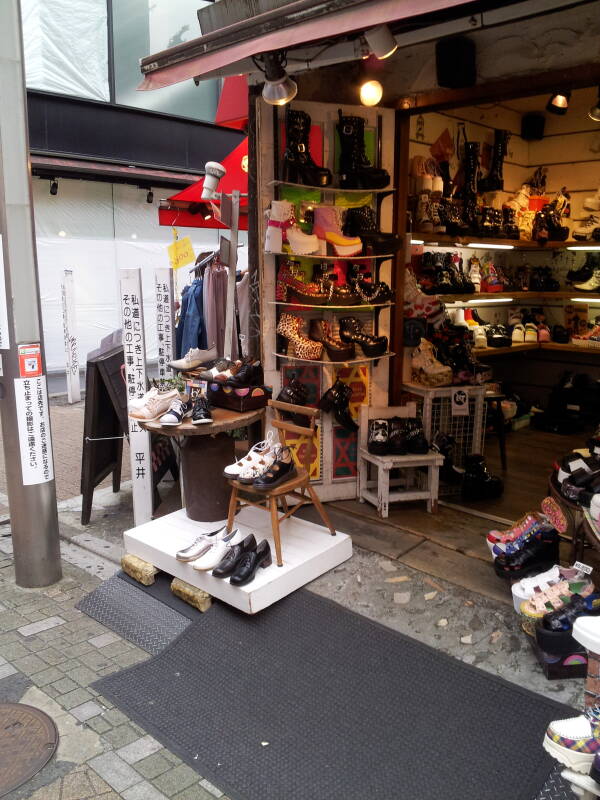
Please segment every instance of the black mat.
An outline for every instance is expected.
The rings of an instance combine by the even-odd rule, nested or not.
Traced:
[[[162,743],[235,800],[475,800],[530,800],[540,793],[554,765],[540,745],[549,720],[573,715],[572,710],[476,669],[317,596],[303,589],[252,618],[217,603],[157,657],[96,682],[95,687]]]
[[[144,592],[113,575],[76,604],[76,608],[101,623],[132,643],[152,654],[158,654],[191,624],[189,619]]]
[[[174,595],[171,591],[170,587],[173,577],[161,572],[156,575],[155,582],[149,586],[145,586],[129,576],[124,571],[117,571],[116,576],[131,585],[153,598],[159,601],[188,619],[194,621],[199,618],[201,612]]]

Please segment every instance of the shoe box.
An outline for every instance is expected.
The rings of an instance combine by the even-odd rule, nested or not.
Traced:
[[[267,406],[269,400],[272,396],[272,389],[266,386],[248,387],[234,387],[212,383],[208,385],[207,396],[209,403],[215,407],[223,408],[238,412],[244,412],[259,409]]]

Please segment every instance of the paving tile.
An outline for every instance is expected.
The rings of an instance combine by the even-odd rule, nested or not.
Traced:
[[[9,631],[18,628],[19,625],[22,625],[23,619],[21,615],[17,613],[10,613],[3,613],[0,617],[0,630],[5,631]]]
[[[219,789],[207,779],[203,778],[200,782],[200,785],[204,788],[214,797],[219,798],[223,798],[223,792]]]
[[[80,666],[70,671],[65,672],[66,677],[71,679],[81,686],[86,687],[98,679],[97,673],[85,666]]]
[[[9,664],[5,664],[0,667],[0,679],[4,678],[17,673],[17,669]]]
[[[57,616],[52,616],[30,624],[17,628],[18,633],[25,637],[31,636],[58,626],[65,624],[65,620],[61,617]]]
[[[70,709],[70,713],[77,719],[83,722],[101,714],[103,709],[94,701],[88,701],[78,706]]]
[[[91,652],[85,654],[80,657],[79,661],[92,669],[99,671],[107,667],[112,666],[112,662],[107,656],[103,654],[102,650]]]
[[[198,782],[198,774],[184,763],[164,773],[153,780],[153,784],[168,797],[171,797],[194,783]]]
[[[91,695],[83,688],[79,688],[75,690],[58,697],[57,702],[66,709],[69,710],[86,702],[91,699]]]
[[[66,659],[65,655],[53,647],[49,648],[46,648],[37,652],[38,657],[42,658],[44,661],[52,666],[63,663]]]
[[[43,687],[60,679],[63,674],[55,667],[51,667],[34,674],[32,679],[36,685]]]
[[[105,712],[104,716],[107,721],[111,723],[111,725],[115,726],[123,724],[129,721],[126,715],[119,710],[115,708],[109,708],[109,710]],[[105,705],[102,698],[98,700],[103,705]]]
[[[52,688],[56,689],[59,694],[63,695],[80,687],[75,682],[68,678],[63,677],[52,684]]]
[[[23,658],[17,659],[13,661],[13,665],[20,671],[29,676],[41,671],[47,669],[47,665],[44,661],[33,654],[29,654]]]
[[[127,723],[114,728],[103,736],[116,750],[134,742],[139,739],[138,733]]]
[[[141,782],[142,778],[134,769],[123,761],[114,752],[109,752],[94,758],[88,763],[91,768],[117,792],[121,793],[125,790],[136,784]]]
[[[165,758],[173,765],[175,766],[183,763],[181,759],[173,753],[171,751],[165,750],[164,753]]]
[[[144,781],[126,790],[122,793],[123,800],[166,800],[165,796],[148,782]]]
[[[117,750],[118,755],[128,764],[133,764],[162,749],[162,745],[149,735],[146,735]]]
[[[189,787],[182,792],[176,794],[173,798],[173,800],[214,800],[214,796],[202,787],[201,783],[198,783]]]
[[[168,760],[164,757],[164,750],[163,753],[156,753],[136,763],[135,767],[138,772],[148,779],[152,779],[172,768],[172,766]]]
[[[0,656],[0,666],[6,664],[7,662],[7,661],[4,657]]]
[[[112,726],[105,720],[103,716],[98,716],[90,719],[86,721],[86,725],[92,729],[99,734],[103,734],[107,731],[111,729]]]
[[[101,648],[113,643],[119,641],[120,637],[112,632],[108,632],[92,638],[88,640],[89,644],[90,644],[97,648]]]

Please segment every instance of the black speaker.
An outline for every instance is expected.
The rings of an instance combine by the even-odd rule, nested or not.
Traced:
[[[528,141],[540,140],[544,137],[545,122],[545,118],[543,114],[535,112],[523,114],[521,122],[521,138]]]
[[[466,37],[458,36],[439,40],[436,44],[436,64],[437,82],[440,87],[456,89],[470,87],[476,85],[476,49],[474,41]]]

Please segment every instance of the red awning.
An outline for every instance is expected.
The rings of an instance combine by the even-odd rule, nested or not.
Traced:
[[[215,32],[143,59],[147,71],[139,90],[153,90],[204,75],[235,64],[258,54],[278,50],[289,50],[304,44],[367,29],[379,25],[443,10],[464,4],[466,0],[373,0],[357,9],[351,8],[312,19],[258,36],[253,36],[233,44],[215,45]],[[164,66],[157,66],[159,61],[172,61]],[[224,34],[235,26],[223,29]],[[202,49],[208,51],[199,54]]]
[[[159,209],[159,225],[205,228],[226,228],[218,220],[218,204],[201,198],[204,182],[203,178],[172,196]],[[218,190],[228,194],[235,190],[247,195],[248,189],[248,139],[246,138],[221,162],[227,171],[219,184]],[[247,216],[248,198],[243,196],[240,201],[240,211],[239,230],[248,230],[248,220]]]
[[[223,87],[220,94],[219,101],[215,118],[215,124],[238,129],[243,129],[246,125],[248,121],[248,80],[246,75],[238,75],[224,78]]]

